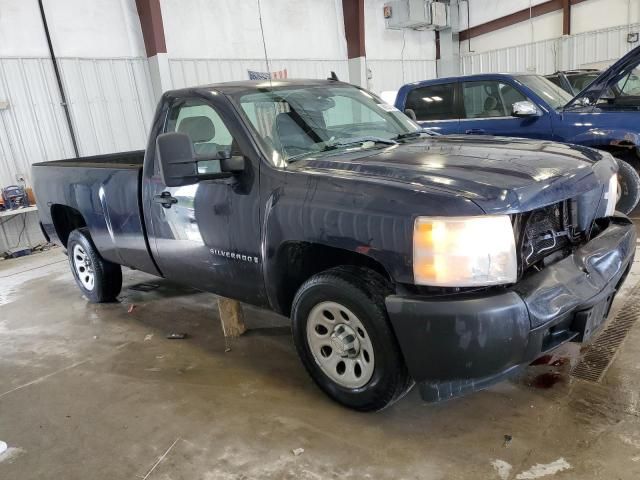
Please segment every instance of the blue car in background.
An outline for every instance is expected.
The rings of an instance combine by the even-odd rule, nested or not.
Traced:
[[[616,209],[626,214],[635,208],[640,198],[640,178],[637,173],[640,166],[640,88],[637,80],[640,75],[640,47],[637,47],[601,74],[575,97],[542,76],[530,73],[516,74],[484,74],[436,79],[406,84],[398,92],[394,105],[429,130],[442,134],[495,135],[549,140],[582,145],[608,151],[618,159],[619,198]]]

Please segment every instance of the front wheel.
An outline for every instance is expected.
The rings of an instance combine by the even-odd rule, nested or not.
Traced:
[[[100,303],[114,301],[120,292],[122,284],[122,273],[120,265],[104,260],[97,251],[91,239],[87,228],[82,228],[72,231],[68,238],[67,249],[70,266],[77,285],[91,303]]]
[[[637,205],[640,199],[640,177],[634,166],[621,158],[617,158],[618,168],[618,195],[619,197],[615,209],[625,214],[629,214]]]
[[[312,379],[329,396],[345,406],[362,411],[373,411],[380,410],[390,405],[407,393],[413,385],[387,317],[384,299],[390,290],[383,277],[371,270],[352,267],[338,267],[318,274],[312,277],[301,286],[293,302],[292,315],[294,339],[299,356]]]

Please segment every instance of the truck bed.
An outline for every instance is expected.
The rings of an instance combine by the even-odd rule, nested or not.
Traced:
[[[94,243],[105,259],[123,265],[139,269],[157,275],[158,273],[149,251],[142,210],[141,193],[141,185],[144,151],[127,152],[37,163],[33,165],[34,188],[38,193],[37,202],[43,227],[50,237],[59,238],[64,243],[56,227],[56,212],[70,208],[79,213],[85,222]]]
[[[136,150],[134,151],[98,155],[44,162],[32,164],[34,167],[39,166],[82,167],[105,168],[142,168],[144,160],[144,150]]]

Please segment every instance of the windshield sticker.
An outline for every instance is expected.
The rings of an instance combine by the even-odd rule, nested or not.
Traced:
[[[395,106],[384,103],[379,103],[381,104],[377,104],[379,107],[388,112],[399,111]]]

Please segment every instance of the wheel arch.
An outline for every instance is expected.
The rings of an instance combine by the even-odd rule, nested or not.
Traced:
[[[66,248],[69,236],[72,231],[79,228],[87,227],[87,222],[78,210],[69,206],[61,204],[55,204],[51,206],[51,218],[56,234],[62,245]]]
[[[392,284],[393,280],[384,265],[370,256],[365,254],[318,243],[303,241],[287,241],[280,245],[270,267],[270,273],[267,277],[275,296],[275,308],[284,315],[289,315],[295,294],[303,283],[312,276],[328,269],[340,266],[356,266],[370,269],[378,273]]]

